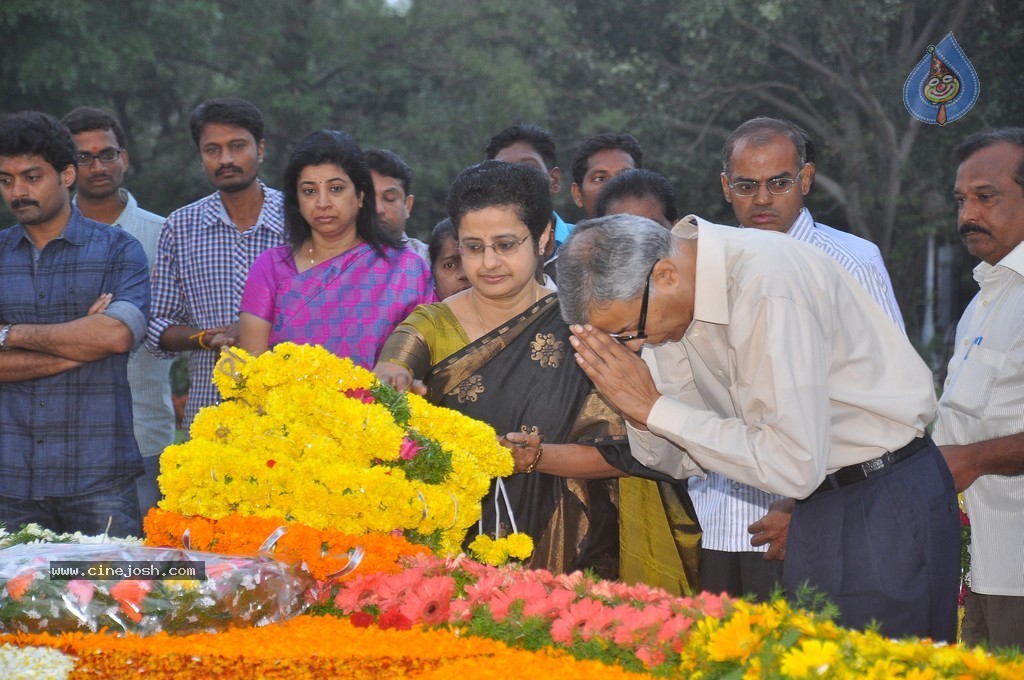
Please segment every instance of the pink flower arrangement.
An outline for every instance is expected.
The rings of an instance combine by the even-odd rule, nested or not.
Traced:
[[[679,598],[655,588],[604,581],[583,573],[556,576],[544,570],[530,571],[516,566],[490,567],[460,556],[446,559],[422,555],[407,559],[405,571],[394,575],[375,574],[357,577],[341,585],[333,603],[342,613],[351,616],[353,625],[403,629],[415,625],[453,628],[466,635],[486,635],[532,649],[553,645],[594,658],[594,654],[641,670],[676,662],[696,620],[707,616],[724,617],[733,605],[727,597],[703,593],[694,597]]]

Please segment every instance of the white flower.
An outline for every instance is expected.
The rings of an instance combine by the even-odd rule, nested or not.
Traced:
[[[0,648],[0,677],[11,679],[34,679],[55,680],[67,678],[75,665],[75,657],[67,655],[57,650],[45,647],[18,647],[8,644],[2,644]]]

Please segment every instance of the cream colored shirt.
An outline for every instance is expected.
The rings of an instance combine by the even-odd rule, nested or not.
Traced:
[[[968,444],[1024,431],[1024,244],[1020,244],[994,266],[982,262],[973,271],[981,290],[967,307],[957,326],[955,351],[948,365],[948,375],[939,405],[934,437],[938,444]],[[972,529],[971,552],[971,589],[979,593],[994,595],[1024,596],[1024,476],[984,475],[963,493]]]
[[[859,283],[822,251],[778,233],[725,227],[690,216],[676,224],[674,235],[698,239],[694,319],[681,340],[644,348],[642,355],[661,394],[647,420],[648,431],[629,428],[631,448],[637,461],[678,478],[714,471],[751,486],[798,499],[808,496],[831,471],[897,450],[922,434],[934,416],[936,405],[931,373],[910,343]]]

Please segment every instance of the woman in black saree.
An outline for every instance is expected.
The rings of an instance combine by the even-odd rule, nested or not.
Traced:
[[[617,477],[644,469],[630,457],[624,424],[576,365],[555,292],[538,284],[537,275],[550,232],[552,207],[547,177],[528,166],[488,161],[461,171],[450,190],[446,207],[457,230],[465,271],[472,286],[440,303],[421,306],[388,338],[375,371],[382,380],[400,388],[424,390],[430,400],[490,423],[515,455],[517,473],[496,483],[483,502],[483,519],[466,540],[480,533],[505,535],[514,529],[530,534],[536,546],[528,566],[562,573],[590,567],[605,579],[618,577]]]

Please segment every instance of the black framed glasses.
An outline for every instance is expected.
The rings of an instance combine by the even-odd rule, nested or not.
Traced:
[[[767,180],[763,184],[771,195],[784,195],[791,192],[795,184],[799,181],[803,168],[801,169],[794,178],[778,178]],[[752,181],[742,180],[727,184],[735,194],[742,197],[753,197],[759,193],[762,183]]]
[[[92,164],[94,160],[99,160],[101,164],[108,164],[117,160],[124,148],[109,148],[101,150],[97,155],[86,151],[80,151],[76,153],[78,165],[83,166],[88,166]]]
[[[622,344],[637,340],[647,339],[646,328],[646,322],[650,293],[650,286],[654,268],[658,261],[654,262],[647,276],[641,302],[640,314],[636,333],[632,334],[627,334],[609,333],[610,336]]]

